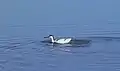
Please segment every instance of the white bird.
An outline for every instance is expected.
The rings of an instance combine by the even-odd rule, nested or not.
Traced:
[[[53,35],[49,35],[48,37],[43,37],[46,38],[50,38],[52,43],[64,44],[71,43],[69,42],[73,39],[71,38],[64,38],[56,39],[58,38],[55,39]]]

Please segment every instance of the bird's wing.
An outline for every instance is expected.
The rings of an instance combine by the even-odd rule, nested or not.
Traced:
[[[71,40],[71,38],[61,38],[63,39],[60,39],[54,40],[58,43],[69,43]]]

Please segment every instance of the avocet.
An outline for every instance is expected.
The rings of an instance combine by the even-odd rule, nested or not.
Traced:
[[[54,43],[62,44],[66,44],[71,42],[72,38],[55,38],[54,35],[50,35],[46,37],[43,38],[50,38],[51,42]]]

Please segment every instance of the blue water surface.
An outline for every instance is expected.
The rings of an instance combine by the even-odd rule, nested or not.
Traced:
[[[118,0],[21,0],[17,1],[13,0],[1,0],[0,3],[0,71],[119,71],[120,69],[120,28],[119,30],[120,24],[120,8],[119,10],[120,5],[120,1]],[[44,43],[40,42],[46,40],[42,37],[49,35],[50,34],[61,37],[72,37],[78,40],[91,40],[90,44],[89,45],[75,46],[66,47],[66,45],[62,45],[54,46],[49,43]],[[79,43],[77,43],[77,45],[82,45]]]

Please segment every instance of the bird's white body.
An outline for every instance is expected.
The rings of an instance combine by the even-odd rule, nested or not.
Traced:
[[[54,36],[49,36],[49,38],[50,38],[52,43],[65,44],[69,43],[72,39],[73,38],[66,38],[54,39]]]
[[[54,42],[56,43],[65,44],[70,42],[71,40],[71,38],[66,38],[68,39],[63,39],[55,40]]]

